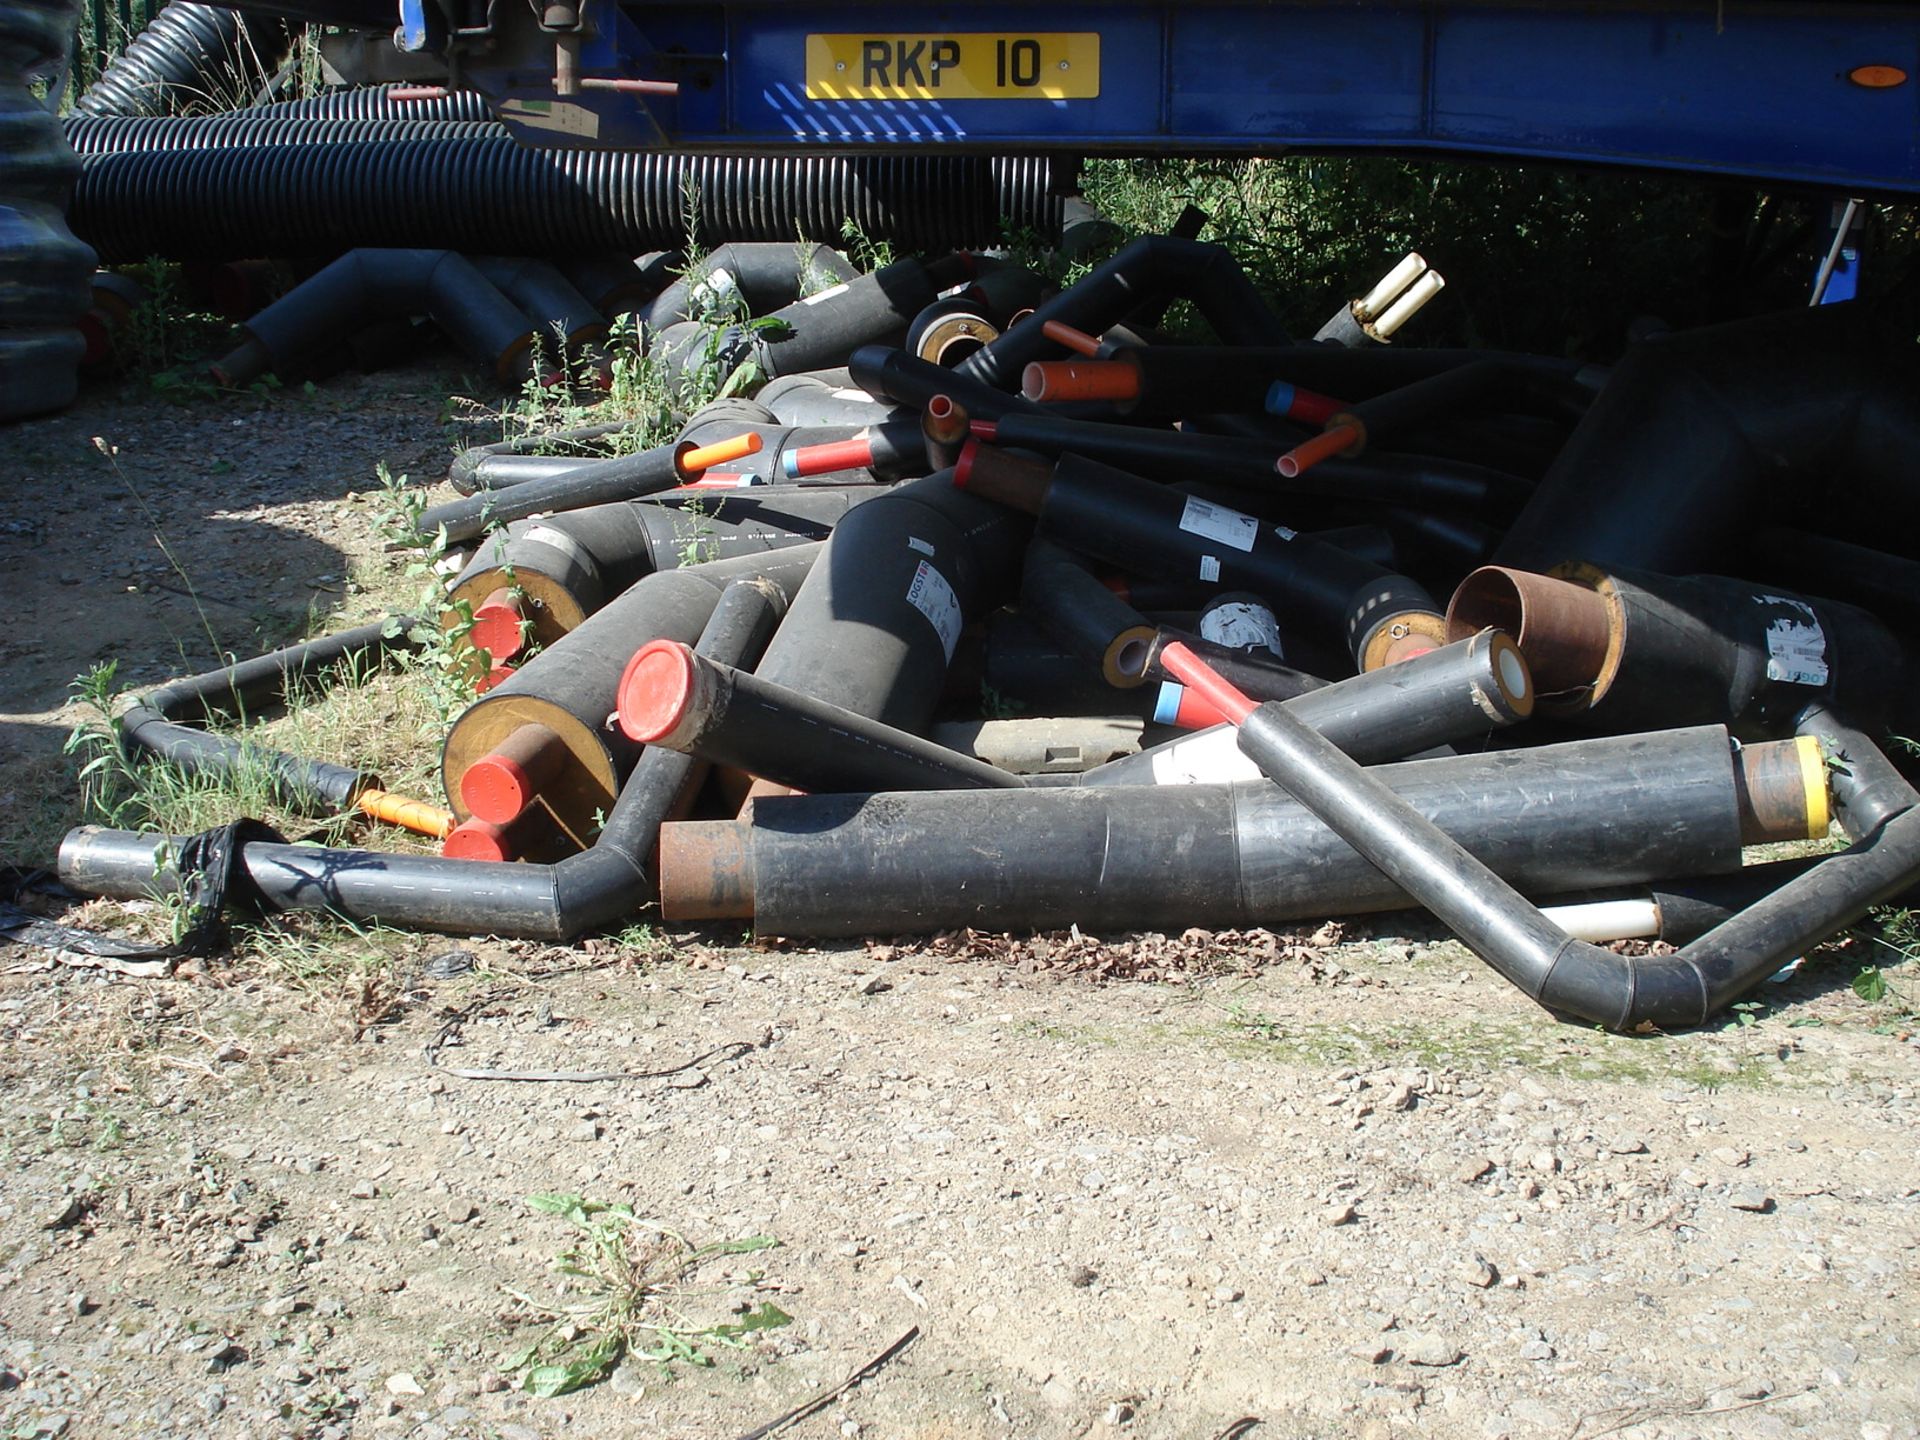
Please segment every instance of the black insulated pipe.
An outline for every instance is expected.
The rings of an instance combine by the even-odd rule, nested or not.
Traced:
[[[1826,475],[1845,474],[1852,492],[1880,489],[1911,504],[1913,444],[1920,431],[1920,354],[1914,345],[1910,308],[1853,303],[1811,308],[1641,340],[1617,366],[1495,555],[1497,564],[1540,572],[1567,561],[1669,574],[1725,571],[1739,562],[1740,539],[1771,503],[1775,486],[1823,488]]]
[[[1163,236],[1137,238],[1074,285],[1038,306],[1031,314],[959,364],[956,372],[1003,390],[1017,390],[1026,364],[1064,353],[1061,346],[1044,335],[1047,322],[1060,322],[1080,331],[1097,334],[1124,320],[1141,303],[1169,296],[1190,298],[1222,340],[1230,344],[1279,345],[1289,341],[1284,327],[1228,250],[1218,245]]]
[[[1012,448],[1029,449],[1056,456],[1071,452],[1162,482],[1204,481],[1268,495],[1314,495],[1357,502],[1371,501],[1506,514],[1514,513],[1532,491],[1524,480],[1484,466],[1397,453],[1372,454],[1363,459],[1335,458],[1294,477],[1282,477],[1274,467],[1291,444],[1195,431],[1062,418],[1043,414],[1008,413],[975,429],[979,438]]]
[[[1490,630],[1385,668],[1350,677],[1281,702],[1286,710],[1363,765],[1398,760],[1436,747],[1469,741],[1528,718],[1537,701],[1524,659],[1509,636]],[[1232,726],[1220,725],[1177,738],[1088,771],[1079,780],[1084,785],[1227,783],[1255,778],[1258,773],[1239,749]]]
[[[955,491],[949,471],[901,484],[849,513],[837,526],[756,671],[767,680],[907,731],[924,729],[941,697],[954,650],[968,621],[986,615],[1010,599],[1031,525],[1025,517]]]
[[[1053,161],[1045,158],[876,155],[833,157],[697,156],[643,152],[532,149],[502,137],[364,142],[88,157],[73,198],[73,229],[110,263],[134,263],[156,253],[177,260],[333,253],[366,246],[441,248],[484,253],[546,255],[617,250],[629,254],[683,243],[688,192],[698,192],[702,234],[716,240],[837,240],[849,220],[869,236],[920,251],[997,243],[1006,224],[1056,234],[1059,210]]]
[[[336,665],[363,662],[418,647],[411,636],[419,622],[403,615],[292,646],[200,675],[174,680],[141,698],[117,719],[121,744],[131,753],[145,751],[188,774],[223,775],[254,770],[267,776],[277,799],[295,810],[308,813],[337,813],[350,809],[361,790],[380,787],[379,777],[360,769],[307,759],[257,745],[245,739],[211,734],[182,722],[203,722],[226,716],[246,716],[284,701],[292,686]]]
[[[1406,894],[1279,787],[1261,781],[1234,785],[1112,786],[814,796],[756,801],[750,821],[684,822],[662,828],[660,900],[667,919],[752,918],[760,933],[815,937],[918,932],[972,926],[990,929],[1059,928],[1096,917],[1103,931],[1251,926],[1404,907]],[[1538,894],[1739,867],[1742,820],[1734,757],[1723,729],[1706,727],[1649,737],[1615,737],[1478,756],[1411,762],[1368,771],[1391,796],[1466,838],[1487,862]],[[1543,792],[1565,803],[1540,805]]]
[[[715,364],[723,375],[744,364],[752,364],[759,375],[770,378],[844,364],[861,346],[898,341],[916,314],[935,299],[943,289],[964,279],[971,265],[967,256],[957,254],[924,263],[911,257],[802,298],[749,326],[735,324],[716,334],[711,326],[691,320],[663,332],[649,351],[675,377],[700,364]]]
[[[975,421],[996,420],[1011,413],[1045,415],[1045,410],[1015,393],[1006,392],[964,373],[963,369],[950,370],[896,348],[865,345],[849,356],[848,367],[855,381],[871,393],[921,412],[935,396],[945,395],[965,409]]]
[[[814,793],[880,787],[892,790],[1021,788],[1020,777],[824,700],[700,656],[683,644],[661,639],[638,649],[620,681],[618,723],[630,739],[692,754],[712,764],[733,767],[770,782]]]
[[[359,924],[381,924],[449,933],[566,942],[635,912],[654,892],[653,852],[661,824],[684,807],[705,769],[699,762],[671,750],[650,748],[635,766],[593,847],[553,864],[502,864],[366,851],[255,843],[243,847],[242,862],[267,903],[275,909],[323,911]],[[178,886],[171,861],[181,853],[181,839],[80,827],[67,834],[57,864],[69,883],[79,890],[128,900]],[[750,665],[777,620],[778,606],[765,589],[749,581],[728,585],[699,639],[699,653],[722,663]]]
[[[1874,617],[1854,607],[1721,577],[1674,578],[1573,565],[1554,577],[1489,566],[1466,576],[1449,607],[1449,633],[1497,625],[1512,632],[1542,678],[1543,709],[1583,725],[1620,730],[1692,723],[1726,723],[1744,735],[1777,736],[1789,732],[1803,707],[1817,700],[1831,704],[1855,724],[1908,723],[1919,717],[1907,648]]]
[[[735,580],[767,580],[783,598],[793,595],[822,547],[806,545],[648,575],[565,637],[471,704],[450,726],[442,750],[442,776],[450,808],[462,821],[471,814],[468,774],[474,770],[546,811],[575,850],[591,845],[600,816],[610,809],[641,750],[609,721],[615,709],[621,675],[637,644],[660,637],[695,642],[712,616],[724,589]]]
[[[1019,602],[1058,643],[1092,663],[1110,686],[1127,689],[1147,682],[1146,653],[1153,639],[1153,626],[1092,573],[1089,563],[1075,553],[1038,536],[1028,545]]]
[[[1433,913],[1500,974],[1545,1008],[1619,1030],[1697,1025],[1756,987],[1783,964],[1920,879],[1920,796],[1884,773],[1871,777],[1882,789],[1884,816],[1870,834],[1670,956],[1626,956],[1568,937],[1508,883],[1386,784],[1275,705],[1252,708],[1240,722],[1240,744],[1270,777],[1409,895]],[[1826,745],[1860,761],[1879,752],[1869,739],[1838,725],[1817,707],[1804,718],[1805,729]],[[1825,767],[1817,763],[1818,779],[1809,776],[1807,809],[1816,810],[1813,784],[1825,784]]]
[[[422,311],[466,352],[488,365],[498,383],[511,386],[526,378],[535,325],[465,257],[447,250],[361,249],[340,257],[242,325],[240,343],[208,368],[221,385],[243,386],[267,372],[287,372],[316,350],[345,341],[352,333],[387,316]]]
[[[883,492],[879,487],[786,486],[622,502],[520,521],[484,541],[450,588],[442,625],[454,629],[474,619],[469,638],[501,662],[518,651],[481,613],[490,598],[503,588],[512,592],[512,639],[529,646],[553,644],[645,574],[825,539],[848,509]]]
[[[1283,526],[1267,525],[1239,511],[1167,489],[1123,471],[1069,454],[1051,467],[972,440],[954,471],[956,485],[1039,517],[1044,533],[1070,538],[1075,547],[1139,574],[1190,577],[1225,590],[1245,589],[1289,607],[1330,634],[1342,635],[1357,669],[1374,669],[1444,642],[1441,607],[1416,583]]]
[[[656,331],[684,321],[712,318],[735,319],[761,315],[856,278],[860,272],[839,252],[826,244],[786,242],[729,243],[715,248],[664,287],[641,317]]]

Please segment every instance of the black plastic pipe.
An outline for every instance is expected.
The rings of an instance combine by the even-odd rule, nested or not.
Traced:
[[[1020,777],[826,700],[698,655],[684,644],[660,639],[639,648],[621,680],[618,719],[628,739],[693,754],[710,763],[739,769],[765,780],[807,791],[1021,788]]]
[[[539,259],[499,256],[472,256],[476,270],[520,308],[534,328],[537,343],[542,347],[549,369],[561,361],[563,347],[576,360],[580,351],[606,337],[609,322],[555,265]]]
[[[1511,639],[1498,630],[1490,630],[1383,669],[1350,677],[1281,702],[1287,711],[1364,765],[1397,760],[1440,746],[1469,741],[1529,717],[1536,699],[1524,660]],[[1086,772],[1079,783],[1097,785],[1222,783],[1253,778],[1230,725],[1222,725],[1182,736]]]
[[[1098,334],[1124,319],[1143,302],[1168,295],[1191,299],[1223,341],[1229,344],[1278,345],[1288,341],[1284,327],[1226,247],[1170,237],[1143,237],[1132,242],[1071,287],[1041,304],[1026,318],[959,364],[956,372],[1002,390],[1018,389],[1026,364],[1062,353],[1062,348],[1043,334],[1047,322],[1060,322],[1084,332]]]
[[[702,233],[715,240],[836,240],[849,220],[871,237],[922,250],[997,243],[1005,224],[1030,227],[1044,236],[1057,232],[1059,206],[1052,161],[1045,158],[876,155],[837,157],[696,156],[647,152],[533,149],[501,137],[359,142],[334,146],[261,146],[222,151],[188,150],[88,157],[73,196],[73,228],[110,263],[132,263],[154,254],[182,260],[327,253],[374,245],[443,248],[486,253],[549,255],[612,250],[633,253],[682,243],[688,190],[698,190]]]
[[[1165,488],[1125,472],[1070,454],[1051,467],[970,440],[954,473],[956,485],[1038,516],[1044,532],[1070,539],[1075,547],[1139,574],[1192,576],[1225,589],[1247,589],[1344,638],[1357,669],[1372,669],[1444,642],[1444,620],[1439,606],[1414,582],[1284,527],[1262,524],[1252,516]]]
[[[631,430],[645,423],[641,420],[623,420],[535,433],[503,441],[471,447],[460,452],[449,466],[448,482],[464,496],[518,482],[496,480],[488,464],[499,459],[548,459],[567,462],[568,469],[582,461],[606,458],[605,452],[594,449],[591,443]]]
[[[380,778],[368,771],[305,758],[262,747],[246,739],[214,735],[181,722],[247,714],[282,702],[293,685],[337,664],[362,662],[418,647],[410,637],[419,622],[403,615],[278,650],[214,671],[175,680],[146,695],[120,715],[117,732],[128,752],[145,751],[188,774],[223,775],[254,769],[267,775],[277,799],[298,812],[336,813],[349,809],[361,790],[380,787]]]
[[[385,249],[360,249],[338,258],[242,325],[240,343],[208,369],[222,385],[243,386],[267,371],[287,372],[313,351],[345,341],[353,332],[390,315],[424,312],[463,349],[489,366],[498,382],[512,386],[525,377],[534,328],[525,315],[464,257],[449,251]]]
[[[450,545],[474,539],[491,528],[542,513],[569,511],[643,496],[679,486],[694,477],[680,470],[679,459],[691,446],[680,441],[627,455],[593,461],[554,477],[516,484],[503,491],[486,490],[422,510],[416,525],[420,543],[431,542],[441,531]]]
[[[1758,985],[1783,964],[1920,879],[1920,798],[1901,781],[1897,791],[1884,775],[1871,776],[1888,811],[1872,833],[1670,956],[1625,956],[1567,936],[1514,888],[1389,786],[1276,705],[1241,708],[1240,744],[1265,773],[1414,899],[1420,902],[1504,977],[1545,1008],[1617,1029],[1699,1024]],[[1815,707],[1804,727],[1825,744],[1863,762],[1878,749]],[[1190,682],[1204,676],[1204,666],[1196,666]]]
[[[563,942],[623,919],[651,897],[654,887],[653,853],[661,824],[684,806],[705,770],[701,763],[671,750],[651,749],[641,756],[592,848],[554,864],[490,864],[433,857],[255,843],[243,846],[242,863],[271,907],[331,912],[354,923]],[[131,899],[179,884],[170,864],[182,852],[180,839],[82,827],[69,832],[61,847],[58,868],[75,889]],[[703,656],[737,665],[750,664],[778,619],[778,599],[754,581],[728,584],[696,647]]]
[[[1031,525],[1026,517],[957,492],[947,471],[900,485],[850,512],[838,525],[756,671],[767,680],[905,730],[923,730],[943,692],[948,667],[964,626],[1010,599]]]
[[[1059,928],[1071,923],[1100,934],[1139,928],[1242,927],[1405,906],[1403,892],[1279,787],[1255,781],[1231,786],[1112,786],[794,797],[756,801],[750,821],[690,822],[662,828],[660,896],[667,919],[747,917],[764,933],[814,937],[926,931],[971,926],[992,929]],[[1619,737],[1481,756],[1413,762],[1367,772],[1390,796],[1469,841],[1485,860],[1538,894],[1738,867],[1741,829],[1734,758],[1723,730],[1707,727],[1650,737]]]

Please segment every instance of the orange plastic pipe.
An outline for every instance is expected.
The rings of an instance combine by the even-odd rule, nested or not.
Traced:
[[[753,455],[763,448],[763,439],[758,433],[748,432],[723,441],[690,450],[680,457],[679,465],[683,473],[698,474],[713,466]]]

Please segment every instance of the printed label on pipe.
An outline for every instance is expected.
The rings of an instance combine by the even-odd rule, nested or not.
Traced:
[[[1256,543],[1260,523],[1253,517],[1195,497],[1188,497],[1179,524],[1180,529],[1221,543],[1242,551],[1251,551]]]
[[[1272,528],[1276,536],[1283,541],[1291,541],[1297,538],[1298,531],[1281,525],[1277,525]]]
[[[1202,638],[1232,649],[1262,648],[1277,656],[1282,655],[1282,643],[1274,615],[1264,606],[1243,602],[1232,602],[1215,606],[1201,617],[1200,632]]]
[[[906,596],[907,600],[928,619],[942,643],[947,660],[951,660],[964,624],[964,618],[956,595],[946,578],[924,560],[918,564]]]
[[[933,557],[936,553],[935,547],[929,542],[917,537],[909,537],[907,543],[910,548],[928,557]]]
[[[1211,555],[1202,555],[1199,560],[1199,579],[1205,583],[1218,583],[1220,576],[1220,564],[1217,558]]]
[[[1766,634],[1768,651],[1767,676],[1772,681],[1818,687],[1828,684],[1829,670],[1826,653],[1826,638],[1811,606],[1802,601],[1781,596],[1763,595],[1755,597],[1758,604],[1779,606],[1805,615],[1804,622],[1787,615],[1772,620]]]

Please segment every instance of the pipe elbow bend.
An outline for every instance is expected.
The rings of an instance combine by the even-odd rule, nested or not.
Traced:
[[[1625,956],[1590,942],[1569,938],[1554,952],[1535,998],[1543,1007],[1625,1033],[1644,1026],[1685,1027],[1702,1023],[1713,1009],[1706,978],[1684,952],[1663,956]]]

